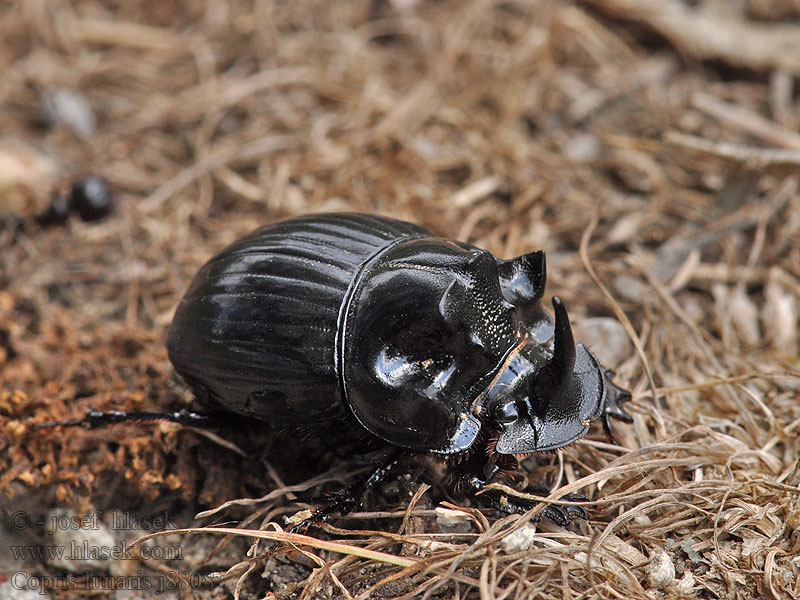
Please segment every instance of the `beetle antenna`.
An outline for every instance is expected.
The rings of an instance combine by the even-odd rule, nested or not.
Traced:
[[[576,356],[575,343],[566,307],[561,299],[556,296],[552,300],[555,314],[554,339],[554,349],[553,356],[548,366],[556,381],[566,381],[572,372],[575,364]]]

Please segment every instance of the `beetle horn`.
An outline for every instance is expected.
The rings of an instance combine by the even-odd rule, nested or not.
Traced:
[[[544,251],[536,251],[508,260],[498,262],[500,282],[503,294],[510,303],[519,306],[537,305],[544,294],[546,279],[546,259]]]
[[[628,398],[628,393],[612,383],[610,372],[606,371],[584,344],[575,343],[566,307],[560,298],[553,297],[554,314],[552,355],[547,363],[518,385],[516,381],[531,372],[518,363],[512,373],[516,378],[509,382],[500,381],[503,390],[489,396],[489,408],[502,431],[496,445],[497,452],[504,454],[526,453],[561,448],[585,436],[592,422],[603,416],[607,427],[612,417],[626,421],[630,418],[620,405]],[[513,408],[525,407],[527,414],[516,414]],[[518,393],[524,384],[529,386],[526,394]],[[511,400],[522,399],[509,408],[509,392]],[[532,353],[519,358],[520,362],[529,359]]]
[[[573,335],[567,311],[563,301],[558,297],[553,297],[553,304],[555,316],[554,341],[554,350],[552,358],[547,368],[550,373],[556,381],[565,382],[572,374],[576,359],[576,349]]]

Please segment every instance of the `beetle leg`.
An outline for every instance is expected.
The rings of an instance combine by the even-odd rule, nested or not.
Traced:
[[[603,369],[603,375],[606,385],[606,391],[605,404],[603,410],[603,425],[607,435],[612,442],[616,444],[617,442],[613,432],[612,423],[612,418],[620,420],[627,423],[633,423],[633,417],[623,409],[623,403],[631,399],[631,393],[616,385],[612,380],[615,374],[613,370],[607,369]]]
[[[535,522],[540,515],[544,516],[560,525],[565,526],[575,519],[588,520],[590,516],[587,510],[581,506],[575,506],[548,504],[539,514],[534,517]],[[581,494],[569,493],[558,499],[569,502],[586,502],[591,499]],[[549,496],[551,491],[547,486],[541,485],[535,485],[527,490],[531,493],[544,496]]]
[[[117,411],[102,412],[89,408],[83,418],[59,421],[39,423],[33,427],[31,431],[48,428],[59,427],[83,427],[89,429],[94,429],[108,425],[129,422],[169,421],[189,427],[194,427],[202,429],[210,429],[218,425],[215,419],[183,409],[175,412]]]
[[[479,454],[473,454],[473,459],[459,464],[461,489],[478,504],[497,509],[507,514],[523,514],[538,506],[541,502],[513,496],[501,490],[486,487],[488,483],[504,480],[517,469],[517,459],[512,455],[503,455],[490,451],[488,461],[481,467],[481,461],[476,460]],[[586,509],[580,506],[569,506],[548,504],[532,518],[537,522],[543,516],[562,526],[569,525],[571,521],[578,519],[588,520],[589,514]],[[526,491],[543,496],[550,495],[550,489],[542,484],[526,487]],[[585,496],[578,494],[567,494],[560,499],[570,502],[579,502],[589,500]]]
[[[357,480],[345,488],[324,495],[318,498],[309,500],[309,504],[316,504],[314,514],[291,527],[289,531],[295,533],[305,532],[309,527],[330,521],[336,515],[346,515],[360,506],[367,490],[384,481],[392,469],[396,466],[403,456],[403,452],[390,452],[376,467],[370,474]]]
[[[510,496],[501,490],[485,489],[485,483],[479,477],[471,477],[468,483],[472,490],[471,497],[480,503],[497,509],[508,514],[523,514],[537,506],[539,501]],[[589,512],[581,506],[570,506],[549,504],[533,517],[533,521],[539,521],[543,516],[561,526],[568,526],[574,519],[589,520]],[[572,502],[588,501],[588,497],[578,494],[566,494],[561,500]],[[529,491],[539,494],[549,495],[549,489],[536,487]]]

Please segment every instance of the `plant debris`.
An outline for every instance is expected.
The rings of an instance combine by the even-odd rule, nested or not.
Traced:
[[[243,598],[696,598],[785,599],[800,597],[800,366],[798,332],[800,292],[800,110],[795,79],[800,75],[799,5],[791,0],[628,0],[275,2],[190,0],[128,3],[76,0],[50,3],[0,3],[0,107],[0,421],[0,490],[5,515],[91,514],[97,510],[144,516],[166,511],[174,523],[146,543],[183,549],[183,560],[136,552],[126,570],[185,582],[199,599],[223,592]],[[35,424],[81,417],[87,408],[102,410],[178,410],[192,405],[187,389],[170,370],[163,341],[175,306],[198,267],[228,243],[259,225],[302,213],[341,210],[374,212],[420,223],[445,237],[463,239],[505,258],[542,248],[548,252],[548,291],[563,297],[577,326],[597,331],[591,345],[602,355],[604,328],[613,325],[616,380],[633,391],[634,424],[615,427],[616,447],[599,430],[560,454],[527,458],[529,484],[546,483],[553,503],[569,492],[587,495],[591,520],[565,529],[527,515],[505,516],[460,502],[437,484],[435,461],[395,477],[368,498],[363,510],[303,536],[282,531],[287,517],[309,507],[298,500],[336,488],[364,470],[323,451],[313,466],[277,433],[237,431],[207,436],[169,424],[132,424],[94,430],[32,430]],[[36,225],[56,186],[92,172],[115,190],[116,209],[95,224],[70,218],[62,228]],[[80,123],[61,111],[51,119],[67,126],[41,127],[41,100],[54,90],[67,90],[84,104]],[[0,532],[16,545],[44,544],[43,527],[5,521]],[[59,577],[46,560],[16,561],[0,553],[0,572]],[[82,596],[104,581],[102,569],[70,590],[45,587],[52,598]]]

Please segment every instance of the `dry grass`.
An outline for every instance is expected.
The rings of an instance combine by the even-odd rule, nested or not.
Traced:
[[[605,445],[599,432],[544,468],[552,484],[593,497],[591,523],[565,530],[542,522],[529,549],[504,546],[511,532],[528,528],[531,515],[504,517],[465,508],[471,524],[455,532],[438,526],[425,489],[398,512],[357,513],[335,537],[321,533],[289,558],[314,568],[307,580],[275,586],[275,594],[303,597],[662,598],[792,598],[800,596],[800,525],[798,303],[800,296],[800,108],[797,97],[797,4],[790,2],[628,2],[620,0],[295,2],[186,0],[125,2],[25,0],[0,2],[0,209],[30,215],[45,207],[50,190],[86,170],[107,177],[119,194],[118,213],[101,223],[0,233],[0,485],[14,498],[38,498],[43,506],[109,506],[123,496],[126,508],[182,500],[197,509],[271,489],[269,497],[246,505],[248,528],[278,517],[290,492],[273,470],[220,449],[203,438],[165,426],[25,438],[29,423],[79,415],[86,407],[144,409],[188,400],[171,376],[162,341],[176,302],[196,269],[216,250],[258,225],[298,213],[333,210],[371,211],[416,221],[445,236],[468,240],[506,257],[541,247],[549,252],[549,293],[564,297],[573,318],[613,316],[625,324],[633,343],[606,358],[634,393],[635,424],[617,428],[621,448]],[[97,114],[97,131],[83,140],[63,124],[45,128],[38,121],[43,96],[60,87],[79,91]],[[228,574],[244,597],[266,593],[264,542]],[[266,530],[249,537],[276,539]]]

